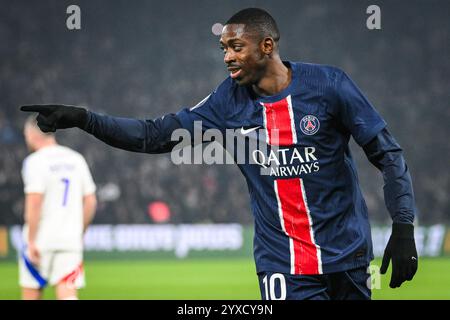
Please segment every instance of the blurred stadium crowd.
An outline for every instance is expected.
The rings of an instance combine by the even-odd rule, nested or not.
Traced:
[[[152,118],[196,104],[227,76],[217,38],[211,33],[211,25],[224,21],[237,10],[247,6],[260,6],[267,9],[278,19],[281,32],[281,54],[284,59],[330,64],[343,68],[358,84],[388,122],[389,127],[402,146],[413,177],[420,222],[427,224],[450,221],[449,121],[450,117],[450,30],[447,14],[450,7],[447,1],[410,1],[406,8],[401,2],[391,3],[379,1],[382,11],[382,30],[370,31],[365,27],[365,9],[370,4],[363,1],[221,1],[139,1],[133,2],[45,1],[33,2],[4,0],[0,12],[0,193],[0,224],[14,224],[23,222],[23,203],[21,165],[27,154],[22,132],[25,116],[17,110],[20,104],[55,102],[88,106],[91,110],[124,117]],[[170,223],[201,222],[238,222],[249,224],[252,220],[245,181],[236,166],[172,165],[169,155],[141,155],[114,149],[78,130],[58,132],[58,140],[85,155],[97,183],[100,203],[94,223],[152,223],[147,213],[149,204],[156,200],[167,203],[172,213]],[[369,163],[360,149],[353,146],[361,182],[372,219],[380,223],[389,223],[389,216],[384,205],[381,175]],[[70,31],[65,27],[66,9],[69,4],[79,4],[82,14],[82,30]]]

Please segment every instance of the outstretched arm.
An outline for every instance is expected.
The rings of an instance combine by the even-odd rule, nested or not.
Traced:
[[[29,106],[22,106],[21,110],[27,112],[38,112],[37,120],[39,128],[44,132],[53,132],[59,129],[63,129],[77,127],[93,135],[104,142],[114,147],[135,152],[158,153],[170,152],[174,146],[179,142],[170,140],[173,131],[182,127],[175,114],[170,114],[154,120],[143,120],[115,117],[95,113],[79,107],[60,105],[31,105]]]
[[[101,115],[93,112],[88,112],[88,119],[85,126],[82,129],[108,144],[114,147],[134,152],[153,153],[161,153],[170,152],[178,142],[176,141],[171,141],[172,132],[182,127],[175,114],[169,114],[154,120],[143,120],[115,117],[105,115]]]
[[[402,149],[386,129],[383,129],[378,135],[363,147],[369,161],[377,167],[383,174],[384,184],[384,195],[386,206],[393,220],[392,233],[384,254],[381,269],[382,275],[386,272],[390,261],[392,258],[392,275],[390,285],[391,288],[400,287],[404,281],[412,279],[417,270],[418,260],[414,239],[414,228],[413,223],[415,212],[415,204],[411,178],[402,154]]]

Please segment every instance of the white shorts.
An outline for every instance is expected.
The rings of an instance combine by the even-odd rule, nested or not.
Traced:
[[[85,280],[83,266],[83,256],[82,252],[74,251],[44,251],[40,253],[40,265],[36,267],[29,264],[29,260],[20,251],[19,256],[19,283],[22,288],[32,288],[37,289],[45,287],[45,285],[54,285],[63,282],[78,289],[85,286]]]

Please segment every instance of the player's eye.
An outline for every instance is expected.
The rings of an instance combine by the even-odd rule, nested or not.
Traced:
[[[238,45],[240,46],[234,46],[233,49],[234,51],[238,52],[242,50],[242,46]]]

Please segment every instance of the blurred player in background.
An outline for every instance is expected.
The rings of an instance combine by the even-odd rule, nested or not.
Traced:
[[[57,299],[77,299],[77,289],[84,286],[83,258],[83,236],[95,213],[96,206],[95,185],[86,162],[82,155],[68,148],[58,144],[53,134],[40,132],[34,117],[29,117],[25,124],[24,133],[27,146],[32,153],[24,160],[22,172],[25,196],[25,224],[23,229],[24,247],[19,257],[19,281],[22,288],[22,299],[31,300],[41,299],[43,290],[47,284],[55,286]]]
[[[396,288],[413,278],[419,264],[414,239],[414,226],[415,206],[411,178],[400,147],[387,129],[387,124],[348,75],[337,67],[280,60],[279,49],[280,34],[274,18],[266,11],[256,8],[249,8],[236,13],[225,24],[220,41],[225,63],[230,75],[209,95],[196,106],[153,120],[127,119],[98,114],[79,107],[58,105],[43,105],[22,106],[23,111],[40,113],[37,118],[40,129],[46,133],[65,128],[78,127],[115,147],[137,152],[157,153],[170,152],[176,143],[171,138],[175,129],[186,128],[195,137],[194,122],[201,122],[200,130],[215,129],[223,134],[230,128],[244,138],[245,150],[255,148],[249,155],[258,155],[254,162],[237,163],[247,181],[255,223],[254,254],[262,299],[371,299],[371,291],[367,284],[369,276],[366,271],[373,256],[368,211],[359,186],[356,169],[348,144],[351,136],[362,147],[368,158],[383,174],[385,203],[393,221],[392,233],[384,254],[381,272],[385,273],[392,259],[391,287]],[[263,151],[258,147],[265,143],[270,146]],[[258,145],[250,144],[250,140],[257,141]]]

